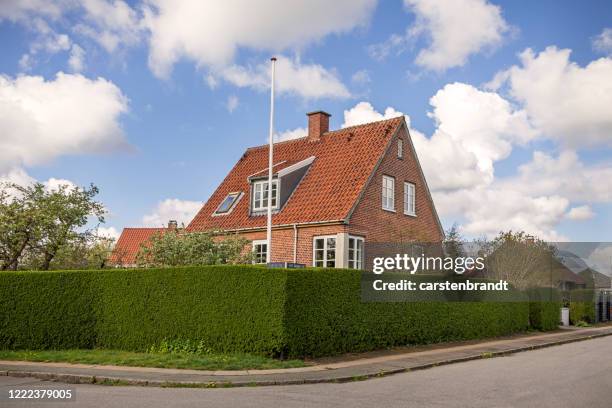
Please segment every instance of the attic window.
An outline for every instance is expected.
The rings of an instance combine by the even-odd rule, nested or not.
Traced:
[[[257,181],[253,183],[253,194],[252,211],[263,211],[267,209],[268,205],[268,180],[264,181]],[[273,209],[278,209],[278,181],[276,178],[272,183],[272,190],[271,205]]]
[[[235,204],[236,204],[242,193],[240,192],[232,192],[234,193],[229,193],[226,197],[221,203],[215,212],[215,214],[226,214],[230,212],[233,208]]]
[[[403,157],[403,141],[402,139],[398,139],[397,142],[397,155],[398,159],[402,159]]]

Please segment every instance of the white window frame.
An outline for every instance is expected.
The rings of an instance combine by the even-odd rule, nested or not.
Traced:
[[[383,175],[382,178],[382,209],[388,211],[395,212],[395,178],[391,176]],[[389,201],[392,204],[389,207]],[[387,194],[391,194],[390,198]]]
[[[409,182],[404,182],[404,214],[411,216],[416,217],[416,184]]]
[[[399,138],[398,137],[397,144],[397,150],[398,148],[397,154],[397,158],[399,159],[403,159],[403,139]]]
[[[338,235],[325,235],[323,236],[314,236],[312,243],[312,261],[313,267],[335,268],[337,264],[338,258]],[[316,254],[316,242],[319,238],[324,240],[323,255],[323,260],[322,258],[323,265],[317,265]],[[329,252],[328,243],[328,239],[334,239],[334,246],[333,250],[334,252],[334,256],[333,260],[334,264],[332,267],[327,265],[330,260],[328,257],[328,250]]]
[[[252,212],[261,212],[267,210],[267,203],[264,204],[263,194],[265,190],[265,186],[268,184],[268,180],[261,180],[253,182],[252,188]],[[271,209],[278,209],[280,196],[279,191],[280,186],[277,179],[272,180],[272,187],[270,195],[274,204]],[[256,190],[258,185],[261,185],[261,195],[262,195],[260,200],[256,200]],[[271,193],[275,192],[274,197]],[[277,188],[274,191],[274,186]]]
[[[254,264],[266,264],[267,254],[268,248],[267,244],[267,240],[253,240],[252,243],[252,251],[254,255],[252,262]],[[263,257],[264,262],[257,262],[257,261],[256,257],[258,252],[256,250],[256,246],[266,245],[266,250],[264,253],[260,253]]]
[[[348,268],[362,270],[364,262],[364,251],[365,239],[362,237],[349,235],[348,250]],[[351,249],[351,241],[355,242],[354,243],[353,249]],[[361,248],[356,244],[359,242],[361,243]],[[351,251],[353,254],[353,259],[351,259]]]

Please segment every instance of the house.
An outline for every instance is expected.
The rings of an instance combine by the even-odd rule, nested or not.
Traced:
[[[162,234],[168,231],[174,231],[178,230],[178,223],[174,220],[169,220],[167,228],[159,227],[161,228],[124,228],[120,236],[117,241],[109,259],[111,265],[123,267],[131,267],[136,266],[136,257],[142,245],[146,245],[155,234]]]
[[[304,137],[274,144],[273,180],[271,190],[268,185],[268,145],[248,148],[209,199],[186,228],[187,232],[217,230],[239,234],[251,241],[256,263],[265,263],[268,248],[266,240],[267,202],[270,189],[273,208],[272,251],[272,262],[294,262],[313,266],[363,268],[368,264],[368,247],[369,243],[410,242],[440,243],[443,239],[444,233],[412,142],[405,119],[401,117],[329,131],[329,113],[318,111],[308,113],[308,134]],[[121,238],[117,246],[121,247]]]
[[[612,289],[612,283],[610,277],[591,268],[587,268],[578,274],[584,279],[587,288],[602,289]]]

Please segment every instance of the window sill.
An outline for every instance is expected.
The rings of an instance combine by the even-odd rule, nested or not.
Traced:
[[[416,213],[410,213],[404,212],[404,215],[415,218],[417,217]]]
[[[382,208],[383,210],[389,212],[396,213],[396,211],[397,210],[393,209]]]

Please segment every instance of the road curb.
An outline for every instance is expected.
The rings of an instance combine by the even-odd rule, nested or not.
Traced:
[[[554,346],[578,342],[612,335],[612,330],[607,332],[597,333],[534,344],[503,350],[495,350],[471,355],[442,359],[435,361],[402,367],[400,366],[383,369],[375,369],[376,364],[371,364],[371,369],[367,370],[368,363],[358,367],[366,367],[365,371],[357,374],[349,374],[341,373],[342,369],[334,369],[318,371],[319,377],[303,378],[290,378],[270,379],[246,378],[235,381],[220,380],[184,381],[159,380],[102,375],[78,374],[28,370],[0,370],[0,376],[23,377],[30,377],[42,380],[76,384],[122,385],[135,386],[204,388],[221,388],[251,386],[291,385],[325,383],[340,383],[365,380],[413,371],[421,370],[468,361],[507,356],[521,352],[546,348]],[[328,374],[335,371],[339,371],[337,376]]]

